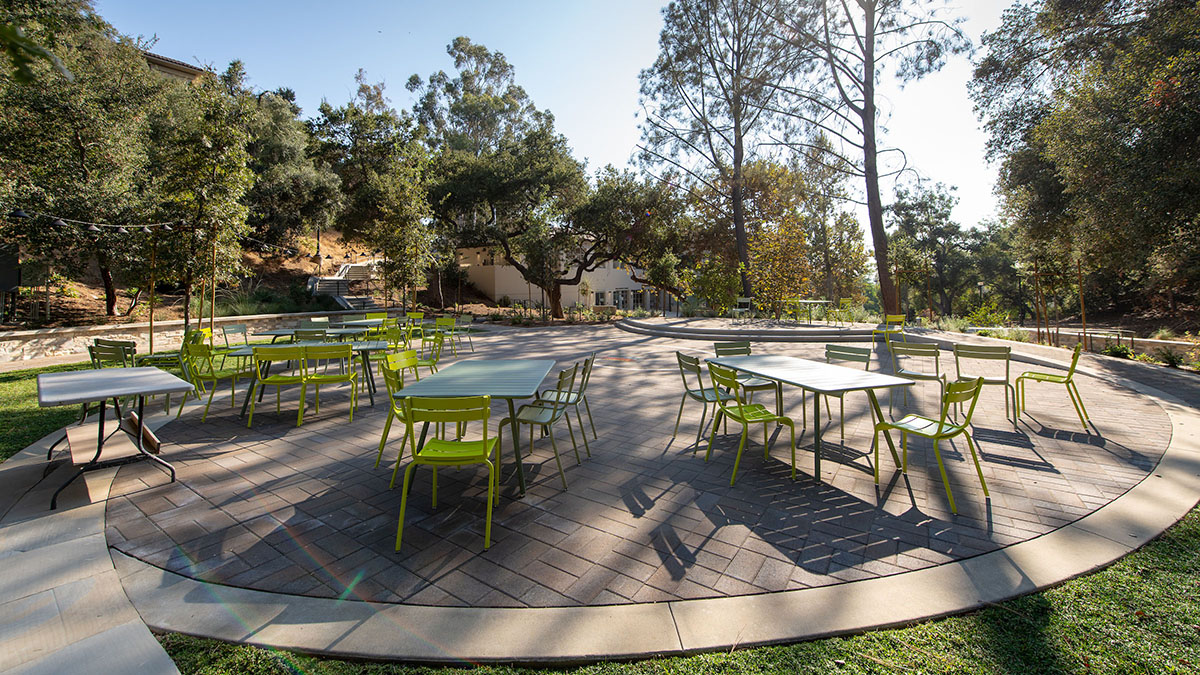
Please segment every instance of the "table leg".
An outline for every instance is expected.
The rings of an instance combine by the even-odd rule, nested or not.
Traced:
[[[413,454],[413,460],[418,455],[423,448],[426,439],[429,426],[429,422],[424,422],[422,426],[420,437],[416,449]],[[406,494],[411,490],[411,485],[412,481],[408,481],[407,484],[402,486]],[[434,468],[436,480],[436,464]],[[395,478],[393,474],[393,482]]]
[[[248,386],[239,417],[245,417],[252,395],[255,383],[257,380],[252,378]],[[266,377],[269,372],[269,362],[265,362],[256,364],[256,369],[261,375],[260,380]],[[266,387],[261,387],[259,393],[258,401],[262,401],[262,392]]]
[[[146,458],[155,462],[169,471],[173,483],[176,479],[176,474],[174,466],[157,456],[146,451],[144,447],[143,437],[144,425],[144,417],[143,413],[145,396],[138,396],[138,425],[136,431],[136,449]],[[212,384],[215,388],[216,383]]]
[[[50,507],[51,510],[55,510],[57,505],[57,498],[59,494],[78,478],[88,467],[96,464],[100,457],[105,438],[104,427],[106,412],[107,399],[101,399],[99,407],[99,416],[96,454],[89,462],[81,467],[65,482],[58,488],[52,496]]]
[[[814,471],[814,476],[817,482],[821,482],[821,433],[820,412],[820,394],[814,391],[814,456],[815,460]]]
[[[375,385],[369,361],[369,354],[365,349],[358,352],[363,365],[364,377],[366,381],[370,401],[372,406],[376,403],[374,401]]]
[[[526,486],[522,460],[519,448],[519,428],[515,408],[515,404],[513,399],[507,399],[510,420],[512,433],[514,456],[516,462],[519,487],[519,491],[518,498],[522,498],[525,494]]]

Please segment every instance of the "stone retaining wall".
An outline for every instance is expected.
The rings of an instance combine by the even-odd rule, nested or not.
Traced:
[[[76,354],[86,357],[88,346],[97,338],[135,341],[139,354],[148,351],[149,323],[89,326],[0,332],[0,361],[16,361]],[[364,311],[323,311],[319,312],[217,317],[215,330],[217,343],[222,343],[221,326],[232,324],[245,324],[249,333],[276,328],[298,326],[303,319],[325,316],[332,320],[345,315],[363,315]],[[184,324],[182,320],[155,322],[154,343],[155,351],[177,348],[183,338]],[[400,309],[391,309],[390,313],[400,315]],[[202,325],[209,326],[206,318]]]

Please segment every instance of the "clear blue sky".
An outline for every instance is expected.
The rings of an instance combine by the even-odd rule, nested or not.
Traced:
[[[399,108],[411,108],[412,96],[403,88],[410,75],[454,70],[444,47],[461,34],[504,54],[515,68],[516,78],[539,108],[553,112],[557,127],[592,171],[608,163],[625,167],[639,138],[636,126],[638,72],[654,62],[661,23],[659,0],[537,0],[349,2],[214,0],[188,3],[141,0],[96,0],[97,11],[124,34],[159,38],[152,51],[168,57],[221,70],[233,59],[244,60],[252,87],[268,90],[283,86],[293,88],[306,115],[314,115],[322,98],[340,106],[354,93],[354,72],[365,68],[369,81],[386,81],[392,103]],[[910,163],[926,178],[957,186],[961,202],[953,215],[963,225],[972,226],[995,213],[995,199],[991,192],[995,170],[983,162],[983,141],[964,86],[970,75],[970,65],[960,58],[943,71],[903,90],[883,88],[891,108],[886,139],[907,151]],[[975,41],[983,30],[994,28],[1008,0],[960,0],[960,5],[969,15],[968,32]],[[884,202],[890,202],[891,183],[885,183]]]

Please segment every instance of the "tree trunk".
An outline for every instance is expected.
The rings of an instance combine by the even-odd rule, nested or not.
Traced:
[[[117,299],[114,279],[105,254],[98,252],[96,256],[102,282],[104,288],[106,316],[116,316],[116,305]]]
[[[888,267],[888,242],[883,220],[879,183],[876,130],[875,79],[875,11],[868,6],[865,11],[865,24],[863,71],[862,75],[864,98],[861,117],[863,125],[865,186],[867,195],[869,221],[884,313],[899,313],[899,298],[897,289]]]
[[[550,289],[546,291],[552,317],[558,319],[564,318],[564,314],[562,304],[562,291],[561,284],[557,283],[553,283]]]
[[[748,275],[749,267],[748,242],[745,224],[744,195],[742,181],[742,165],[744,158],[743,140],[741,134],[740,127],[735,132],[733,163],[732,188],[731,195],[736,248],[740,266],[739,273],[742,295],[746,297],[753,296]],[[735,120],[735,126],[739,125]]]

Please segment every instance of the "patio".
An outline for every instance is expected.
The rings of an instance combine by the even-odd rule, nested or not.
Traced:
[[[700,406],[689,403],[677,438],[670,437],[681,388],[673,350],[711,357],[709,343],[635,336],[607,327],[492,332],[468,358],[554,358],[562,367],[587,356],[582,347],[599,351],[589,393],[599,439],[589,439],[593,457],[576,466],[567,433],[558,434],[570,489],[562,491],[547,439],[539,439],[526,465],[529,493],[517,501],[511,441],[505,433],[501,500],[494,517],[492,548],[482,551],[484,473],[474,468],[440,472],[439,509],[430,509],[429,473],[416,474],[401,553],[392,550],[401,491],[387,489],[391,466],[372,469],[386,409],[362,405],[348,426],[344,391],[323,392],[322,412],[294,428],[295,399],[285,398],[282,416],[264,405],[250,430],[219,397],[206,424],[195,406],[161,432],[180,479],[169,485],[148,466],[126,466],[118,472],[107,504],[107,541],[112,549],[183,577],[272,593],[448,607],[562,607],[656,602],[744,595],[819,587],[910,572],[976,556],[1053,532],[1114,500],[1147,476],[1171,441],[1170,420],[1157,401],[1091,376],[1081,388],[1101,435],[1083,433],[1062,388],[1030,386],[1028,414],[1016,430],[1005,418],[999,389],[985,389],[974,423],[992,499],[985,501],[961,441],[944,451],[960,515],[951,515],[929,444],[912,438],[908,479],[897,473],[887,452],[881,453],[881,486],[874,486],[869,459],[870,427],[865,395],[846,396],[846,445],[838,444],[837,413],[825,429],[822,483],[812,480],[811,427],[799,440],[797,482],[788,479],[786,435],[774,434],[770,460],[764,461],[753,433],[735,487],[728,486],[738,434],[719,435],[710,463],[692,453]],[[755,351],[820,359],[823,344],[755,344]],[[930,412],[936,400],[936,386],[916,385],[912,408]],[[784,388],[787,415],[802,419],[799,390]],[[394,430],[384,462],[394,459],[401,434]],[[953,372],[953,357],[943,353],[942,372]]]

